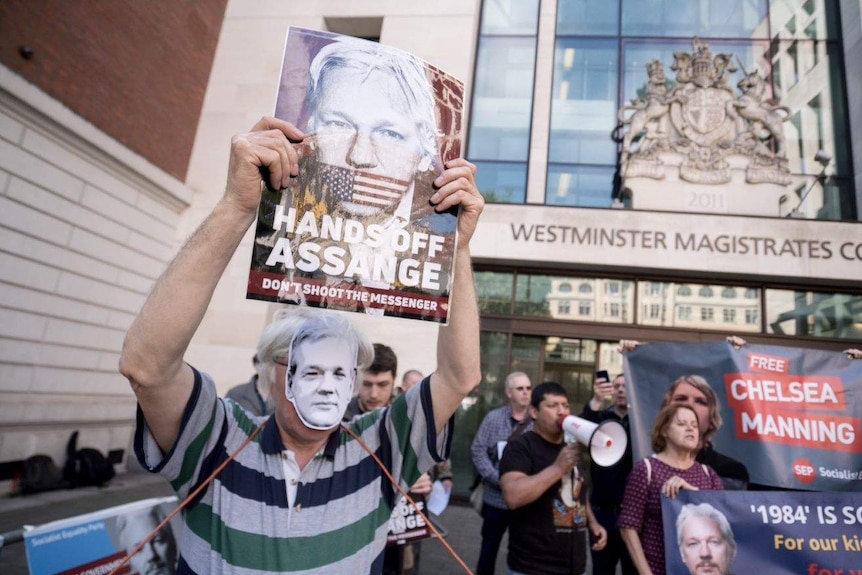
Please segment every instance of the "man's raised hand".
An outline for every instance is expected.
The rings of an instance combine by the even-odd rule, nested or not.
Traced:
[[[474,232],[485,202],[475,183],[476,166],[464,159],[458,158],[446,162],[444,172],[434,180],[434,184],[439,190],[430,198],[438,212],[443,212],[457,205],[461,206],[458,224],[459,242],[459,247],[467,246]]]
[[[233,136],[231,143],[231,152],[225,200],[241,209],[250,213],[256,213],[260,197],[260,185],[262,177],[266,176],[266,182],[272,189],[279,190],[289,186],[290,178],[298,175],[298,155],[291,142],[299,142],[304,138],[304,134],[289,122],[270,117],[265,117],[256,123],[250,132]]]

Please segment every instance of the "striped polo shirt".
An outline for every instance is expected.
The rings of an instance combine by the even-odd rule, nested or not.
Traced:
[[[371,457],[354,439],[337,429],[324,447],[302,470],[293,507],[288,505],[282,460],[284,449],[274,417],[270,417],[264,429],[184,511],[184,528],[181,536],[178,572],[199,574],[310,573],[342,574],[381,573],[390,511],[397,500],[396,491]],[[135,450],[139,461],[147,469],[167,479],[182,500],[241,445],[264,418],[251,419],[238,404],[218,398],[212,378],[195,370],[194,390],[185,411],[177,443],[169,453],[162,454],[138,408]],[[429,378],[397,398],[389,408],[372,412],[349,423],[406,489],[426,470],[449,456],[454,420],[435,438]]]

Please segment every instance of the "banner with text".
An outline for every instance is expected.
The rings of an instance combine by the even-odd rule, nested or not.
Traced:
[[[680,377],[694,375],[703,377],[710,385],[718,400],[723,424],[711,441],[715,449],[740,461],[747,467],[752,483],[813,491],[862,491],[862,360],[850,360],[844,353],[775,346],[749,345],[737,349],[725,342],[700,344],[643,344],[623,356],[629,387],[629,401],[634,407],[631,413],[633,452],[636,460],[651,454],[650,433],[657,413],[671,384]]]
[[[141,541],[177,507],[177,497],[172,496],[142,500],[45,524],[26,531],[24,538],[30,575],[81,575],[104,574],[111,572],[121,564],[128,553],[135,549]],[[118,573],[124,575],[159,573],[174,574],[178,557],[178,544],[183,521],[177,516],[159,532],[149,545],[131,559]]]
[[[862,575],[862,495],[842,493],[703,491],[696,492],[682,491],[676,499],[662,498],[666,566],[668,575],[754,573],[778,575]]]

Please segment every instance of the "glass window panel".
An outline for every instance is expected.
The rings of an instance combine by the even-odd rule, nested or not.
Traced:
[[[539,0],[484,0],[483,5],[481,34],[506,35],[533,35],[537,34],[539,7]]]
[[[539,379],[539,375],[541,366],[541,360],[543,355],[544,339],[539,337],[513,335],[512,340],[512,351],[511,364],[507,373],[515,371],[524,371],[529,377],[534,386]]]
[[[617,1],[599,0],[559,0],[557,11],[557,35],[608,35],[613,36],[617,34],[619,22],[619,5]]]
[[[527,163],[510,163],[473,161],[477,165],[476,182],[477,186],[487,202],[492,203],[524,203],[526,198],[527,176]]]
[[[512,303],[512,290],[515,276],[510,272],[477,271],[474,275],[476,288],[479,304],[480,313],[490,315],[507,315],[511,313]]]
[[[637,322],[642,325],[699,329],[711,329],[741,332],[760,332],[759,317],[760,309],[759,290],[751,290],[755,293],[755,298],[739,298],[734,296],[743,289],[729,286],[667,283],[643,281],[638,283],[638,297],[640,314]]]
[[[857,295],[767,289],[766,294],[767,313],[766,320],[768,332],[782,335],[805,336],[855,340],[862,340],[862,296]]]
[[[783,39],[794,38],[839,39],[839,3],[833,0],[771,0],[769,17],[772,35]]]
[[[782,41],[775,44],[772,68],[781,72],[774,75],[775,98],[790,109],[791,120],[784,123],[784,132],[787,143],[786,148],[790,172],[797,174],[819,174],[823,167],[813,159],[819,150],[824,150],[833,158],[826,173],[847,176],[850,170],[849,139],[844,105],[843,78],[841,67],[840,45],[823,42]]]
[[[580,206],[585,207],[610,207],[612,203],[613,180],[615,171],[614,167],[571,166],[549,165],[545,202],[549,205]]]
[[[624,35],[651,36],[696,36],[719,38],[767,38],[769,31],[767,24],[767,0],[622,0],[622,29]]]
[[[617,280],[576,278],[530,274],[518,274],[516,289],[515,314],[566,320],[595,321],[617,323],[629,323],[633,321],[634,289],[634,282]],[[579,290],[563,291],[560,286],[578,284]],[[568,314],[562,315],[558,312],[562,303],[564,309],[570,310]],[[583,289],[583,285],[589,285],[590,289]]]
[[[544,350],[543,381],[553,381],[562,385],[566,390],[570,407],[574,413],[579,413],[581,406],[592,397],[596,366],[597,344],[594,340],[553,337],[548,337],[545,342]]]
[[[528,156],[536,46],[536,38],[481,38],[477,58],[473,103],[471,113],[469,155],[470,159],[526,161]]]
[[[788,193],[783,196],[779,208],[779,217],[787,217],[791,212],[795,212],[793,217],[828,220],[856,220],[854,189],[849,178],[829,177],[822,179],[812,176],[804,176],[792,175]]]
[[[675,72],[670,69],[674,62],[674,52],[693,53],[691,40],[676,40],[642,41],[624,41],[623,48],[624,76],[622,98],[627,103],[639,97],[646,98],[647,74],[647,64],[656,59],[663,63],[668,83],[668,93],[676,87]],[[772,68],[768,54],[770,44],[765,41],[744,41],[710,40],[708,42],[714,58],[719,52],[732,54],[737,71],[727,73],[727,85],[738,95],[737,83],[744,78],[744,72],[738,64],[737,57],[742,61],[746,69],[750,71],[758,69],[765,78],[769,78]],[[768,86],[764,98],[772,98],[772,88]]]
[[[610,136],[616,121],[616,103],[618,91],[618,52],[616,41],[563,39],[558,41],[556,46],[549,157],[549,162],[600,164],[615,165],[617,157],[617,146]]]

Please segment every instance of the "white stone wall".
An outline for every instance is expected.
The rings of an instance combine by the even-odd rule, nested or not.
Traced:
[[[381,42],[410,52],[470,84],[471,80],[480,3],[476,0],[443,0],[436,2],[409,0],[365,0],[361,2],[327,0],[315,2],[286,2],[279,0],[232,0],[228,5],[200,121],[186,183],[196,191],[193,205],[181,223],[184,235],[191,232],[221,196],[225,182],[230,138],[233,134],[247,131],[261,116],[273,114],[287,28],[291,26],[327,30],[326,18],[337,18],[342,25],[345,19],[382,17]],[[233,385],[247,380],[251,374],[251,360],[258,337],[277,306],[244,299],[253,237],[249,232],[240,246],[217,290],[201,328],[194,339],[187,358],[214,376],[222,393]],[[373,339],[393,347],[399,358],[399,372],[413,367],[429,374],[436,364],[435,344],[437,327],[423,322],[351,314],[351,319]]]
[[[179,215],[191,199],[191,193],[180,183],[143,160],[4,67],[0,66],[0,462],[21,460],[38,452],[50,455],[60,467],[65,461],[65,443],[73,430],[80,430],[78,447],[94,447],[105,453],[114,449],[128,449],[134,420],[134,399],[127,382],[116,372],[123,336],[153,282],[174,253]],[[0,483],[0,493],[9,490],[11,482]]]

